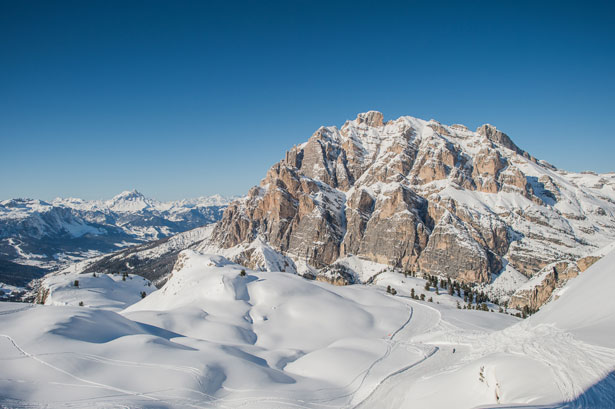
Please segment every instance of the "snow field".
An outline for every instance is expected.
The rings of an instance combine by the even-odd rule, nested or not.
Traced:
[[[66,305],[81,296],[97,278],[87,278],[78,289],[65,286],[74,277],[61,275],[51,296],[60,305],[38,306],[8,303],[0,304],[0,404],[9,407],[123,406],[136,407],[309,408],[417,408],[532,407],[576,407],[613,408],[615,360],[613,314],[609,296],[615,253],[609,255],[573,280],[557,301],[525,321],[502,313],[456,309],[457,297],[425,291],[423,280],[387,271],[377,275],[373,285],[333,286],[291,274],[246,270],[220,256],[185,251],[166,286],[120,311],[115,301],[85,308]],[[120,277],[96,295],[106,299],[125,283]],[[407,296],[412,288],[433,298],[433,302],[414,301]],[[395,297],[384,291],[389,284],[399,292]],[[595,303],[583,302],[588,299],[603,300]]]

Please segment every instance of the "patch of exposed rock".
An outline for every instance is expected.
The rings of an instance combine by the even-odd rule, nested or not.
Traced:
[[[542,270],[531,280],[513,294],[509,300],[508,307],[522,310],[525,306],[531,311],[536,311],[550,299],[555,289],[564,286],[568,280],[577,276],[581,271],[577,263],[570,261],[563,261],[548,265]]]

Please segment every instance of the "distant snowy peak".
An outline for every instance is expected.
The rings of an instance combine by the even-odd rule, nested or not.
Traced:
[[[237,198],[237,196],[232,196],[228,197],[216,194],[211,196],[202,196],[197,198],[163,202],[153,199],[147,197],[135,189],[128,191],[124,191],[108,200],[92,200],[90,201],[77,198],[57,198],[53,200],[51,204],[45,202],[28,199],[13,199],[9,201],[0,202],[1,203],[16,201],[25,201],[34,203],[38,201],[38,206],[57,206],[66,207],[79,210],[100,211],[111,211],[121,213],[132,213],[146,210],[159,211],[169,211],[174,212],[179,210],[186,209],[217,206],[224,207]],[[19,202],[13,205],[19,207]],[[30,207],[35,206],[32,203]]]
[[[231,196],[229,197],[216,194],[211,196],[204,196],[192,199],[183,199],[183,200],[164,203],[160,204],[169,206],[195,208],[201,207],[220,206],[225,206],[234,200],[238,199],[238,196]]]
[[[125,191],[114,197],[105,204],[110,209],[116,212],[137,212],[147,208],[154,207],[156,202],[146,197],[136,190]]]

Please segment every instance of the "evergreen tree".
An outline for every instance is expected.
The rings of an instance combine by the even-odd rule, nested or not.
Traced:
[[[74,287],[79,287],[79,280],[74,280]]]
[[[423,301],[425,301],[425,294],[421,294],[420,296],[420,300]]]
[[[411,288],[410,295],[413,300],[415,297],[415,292],[414,288]]]
[[[430,283],[428,282],[426,282],[424,288],[426,291],[430,291]]]
[[[242,277],[245,277],[246,276],[246,272],[245,269],[243,269],[241,270],[239,275]]]

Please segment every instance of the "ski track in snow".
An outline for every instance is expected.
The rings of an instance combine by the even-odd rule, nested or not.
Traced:
[[[0,336],[9,340],[12,344],[21,354],[38,362],[43,365],[48,367],[56,371],[64,374],[76,380],[93,386],[102,388],[128,395],[142,397],[153,400],[159,400],[143,393],[127,390],[96,382],[81,378],[69,372],[47,362],[41,359],[37,356],[28,352],[21,348],[11,336],[4,334],[0,334]]]

